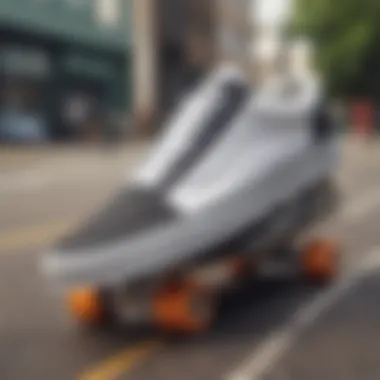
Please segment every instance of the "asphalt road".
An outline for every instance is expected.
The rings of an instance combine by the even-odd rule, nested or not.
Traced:
[[[65,156],[48,160],[33,156],[33,160],[14,159],[15,165],[11,170],[3,163],[0,172],[0,380],[69,380],[73,379],[86,380],[130,379],[145,380],[229,379],[234,380],[262,379],[279,380],[318,379],[367,380],[378,379],[380,372],[380,305],[377,301],[380,294],[380,276],[377,272],[380,254],[380,144],[365,145],[361,142],[348,141],[343,146],[342,164],[336,176],[342,192],[341,212],[322,227],[326,234],[336,236],[344,245],[344,259],[341,279],[336,286],[324,289],[310,286],[295,278],[272,281],[264,280],[224,301],[218,321],[212,331],[202,336],[175,340],[160,336],[153,332],[121,330],[111,332],[89,331],[78,328],[66,313],[61,297],[54,288],[38,272],[38,258],[44,247],[76,224],[107,198],[125,177],[125,163],[132,167],[141,154],[135,153],[105,158]],[[359,264],[368,262],[367,269],[359,271]]]

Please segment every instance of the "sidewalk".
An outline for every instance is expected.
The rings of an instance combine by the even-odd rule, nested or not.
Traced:
[[[38,167],[44,167],[51,166],[55,163],[66,164],[75,164],[76,167],[93,163],[97,164],[121,161],[128,159],[147,150],[151,143],[149,140],[144,141],[131,140],[122,144],[111,146],[69,145],[65,145],[27,146],[22,147],[14,146],[10,146],[0,147],[0,175],[7,173],[12,174]]]
[[[145,157],[151,144],[149,141],[131,141],[116,147],[97,147],[79,146],[28,148],[7,148],[0,150],[0,194],[17,192],[22,193],[38,189],[46,189],[50,187],[75,186],[82,184],[107,182],[125,175]]]
[[[37,188],[52,183],[66,184],[73,180],[81,182],[94,180],[98,182],[127,172],[141,161],[147,153],[149,148],[153,144],[152,140],[131,140],[117,146],[94,146],[78,145],[31,147],[0,147],[0,191],[18,191],[30,187]],[[344,166],[359,165],[364,161],[369,165],[378,165],[380,158],[380,140],[366,141],[355,135],[343,135],[341,161]]]

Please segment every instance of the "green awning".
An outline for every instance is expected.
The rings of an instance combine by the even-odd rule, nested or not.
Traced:
[[[111,50],[120,50],[122,51],[131,45],[130,10],[130,1],[120,0],[116,0],[120,8],[119,15],[114,25],[103,24],[97,15],[96,5],[99,0],[85,0],[74,2],[70,0],[48,0],[44,1],[26,0],[0,0],[0,25],[9,26],[28,32],[32,31],[49,36]]]

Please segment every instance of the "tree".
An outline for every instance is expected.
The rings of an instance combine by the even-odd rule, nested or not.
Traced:
[[[292,31],[310,38],[315,48],[316,61],[330,89],[333,94],[349,96],[366,96],[377,97],[380,93],[380,1],[376,0],[295,0],[294,14],[292,26]]]

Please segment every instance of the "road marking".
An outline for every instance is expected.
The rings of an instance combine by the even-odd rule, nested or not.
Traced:
[[[13,252],[28,249],[28,250],[42,247],[50,244],[74,227],[75,223],[72,221],[58,221],[52,222],[46,224],[30,226],[19,229],[13,230],[0,234],[0,252]]]
[[[118,378],[118,377],[131,371],[144,360],[158,350],[163,344],[159,342],[154,341],[150,342],[143,342],[132,348],[130,348],[118,354],[111,357],[80,375],[78,380],[113,380]]]
[[[227,376],[227,380],[259,380],[265,377],[275,366],[281,359],[285,353],[295,345],[300,335],[328,310],[362,278],[369,273],[380,269],[380,247],[377,247],[368,253],[359,267],[350,271],[333,287],[323,293],[308,305],[299,309],[290,323],[274,333],[258,347],[252,355],[246,359],[240,367],[231,374]]]
[[[229,380],[256,380],[258,374],[269,368],[272,361],[278,357],[290,346],[297,335],[300,328],[305,328],[312,322],[317,315],[331,304],[347,289],[355,282],[351,280],[346,281],[331,290],[320,298],[313,304],[300,310],[296,315],[296,322],[291,325],[282,331],[274,335],[258,350],[259,354],[255,353],[254,357],[249,359],[237,372],[227,379]],[[144,343],[142,347],[138,346],[116,355],[79,378],[79,380],[111,380],[130,371],[137,363],[141,363],[147,356],[154,353],[155,347],[144,350]],[[339,216],[339,220],[351,221],[357,218],[360,219],[373,210],[375,206],[379,205],[378,195],[380,188],[376,191],[372,190],[361,196],[356,200],[348,200]],[[380,255],[376,263],[380,268]],[[157,342],[156,345],[160,345],[164,346],[164,343]],[[375,262],[372,257],[370,262]]]
[[[379,194],[380,192],[380,188],[376,187],[375,189],[372,189],[356,199],[351,200],[347,200],[346,204],[340,213],[337,213],[336,218],[339,218],[341,220],[357,220],[359,221],[365,217],[369,213],[373,210],[380,205],[380,198]]]
[[[283,352],[293,344],[300,327],[305,328],[327,307],[337,299],[345,290],[347,283],[339,285],[337,289],[332,289],[330,293],[326,294],[313,305],[306,309],[301,309],[297,314],[295,323],[269,338],[259,349],[230,379],[237,380],[251,380],[257,378],[280,358]],[[66,232],[74,225],[73,221],[58,221],[40,225],[14,230],[0,234],[0,251],[14,251],[39,247],[43,244],[49,244]],[[134,347],[117,354],[97,365],[80,376],[78,380],[110,380],[115,379],[119,376],[130,371],[152,354],[164,343],[154,342],[156,343],[141,343]],[[339,220],[349,221],[362,219],[380,205],[379,189],[372,189],[364,194],[353,199],[349,199],[345,202],[342,210],[338,216]]]

